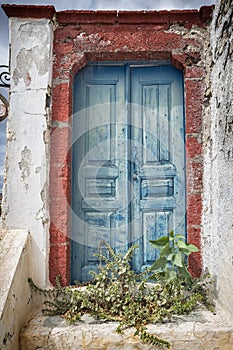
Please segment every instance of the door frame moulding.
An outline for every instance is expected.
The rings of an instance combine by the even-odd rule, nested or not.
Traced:
[[[71,154],[70,150],[72,141],[72,101],[73,95],[72,90],[74,77],[80,70],[90,62],[102,64],[116,62],[120,65],[122,61],[137,64],[166,62],[183,71],[184,79],[184,90],[186,129],[186,174],[187,212],[187,241],[201,247],[202,184],[203,165],[202,160],[202,143],[200,142],[202,130],[202,103],[204,91],[204,80],[205,74],[203,53],[204,39],[202,34],[194,39],[197,45],[193,53],[184,52],[184,47],[190,43],[189,35],[183,37],[171,31],[164,25],[164,29],[158,28],[153,24],[147,23],[140,27],[142,38],[144,32],[144,39],[151,25],[153,27],[151,34],[155,42],[145,40],[140,45],[136,45],[136,36],[132,40],[132,24],[113,24],[117,32],[122,27],[126,35],[116,39],[116,32],[113,37],[106,23],[94,25],[88,21],[78,27],[68,21],[64,26],[65,17],[61,15],[63,23],[55,29],[54,44],[53,88],[52,93],[53,100],[52,111],[50,189],[50,212],[51,218],[50,239],[49,275],[51,283],[54,283],[56,275],[60,274],[63,285],[70,283],[70,228],[71,223],[70,210],[71,186]],[[201,252],[192,255],[189,260],[189,269],[194,276],[199,276],[202,271],[202,263]],[[192,27],[192,15],[184,25],[187,31]],[[207,27],[206,18],[199,23],[201,30]],[[127,50],[128,40],[131,34],[132,48]],[[135,23],[133,28],[139,30]],[[82,34],[82,29],[87,34]],[[98,36],[102,36],[101,41]],[[62,191],[63,195],[59,195]]]

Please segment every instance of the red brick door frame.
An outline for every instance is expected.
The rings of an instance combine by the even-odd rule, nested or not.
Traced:
[[[186,182],[187,204],[187,241],[199,246],[201,252],[192,254],[189,259],[189,268],[193,276],[199,276],[202,271],[201,244],[202,185],[203,168],[202,157],[202,106],[204,95],[205,64],[203,51],[205,43],[203,35],[198,34],[209,28],[207,24],[211,17],[212,7],[204,7],[199,11],[172,11],[126,12],[106,11],[66,11],[57,13],[57,27],[54,34],[54,53],[52,103],[52,128],[51,132],[50,171],[50,240],[49,273],[50,281],[54,283],[56,275],[61,275],[62,284],[69,284],[70,278],[70,227],[71,167],[72,111],[72,86],[74,77],[89,61],[145,61],[168,60],[177,68],[183,71],[184,77],[186,132]]]

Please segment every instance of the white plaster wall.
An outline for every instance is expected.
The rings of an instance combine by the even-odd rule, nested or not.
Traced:
[[[18,340],[21,327],[26,316],[35,304],[41,302],[41,298],[36,295],[32,295],[29,284],[27,282],[30,271],[32,257],[30,253],[31,247],[31,236],[24,230],[11,230],[11,232],[7,232],[2,240],[0,240],[0,274],[1,278],[0,289],[0,349],[5,350],[18,350],[19,348]]]
[[[210,63],[212,68],[210,77],[211,91],[210,105],[207,109],[205,124],[205,140],[204,147],[205,151],[204,160],[204,194],[203,198],[204,202],[203,213],[203,257],[204,267],[207,268],[216,281],[216,291],[219,300],[226,310],[233,316],[233,45],[233,24],[232,20],[233,12],[233,4],[232,0],[222,1],[218,0],[216,4],[211,29],[211,37],[210,39],[211,51]]]
[[[7,126],[7,152],[5,166],[5,173],[3,193],[3,224],[8,231],[12,229],[24,229],[31,233],[32,240],[31,249],[32,258],[31,275],[35,282],[42,286],[47,285],[48,265],[48,239],[49,223],[48,200],[49,164],[49,115],[48,100],[51,83],[53,35],[53,25],[48,19],[30,19],[10,18],[10,42],[11,48],[10,61],[11,73],[10,108]]]

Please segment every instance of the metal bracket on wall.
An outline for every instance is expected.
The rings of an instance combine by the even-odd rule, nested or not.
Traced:
[[[10,86],[10,80],[9,67],[6,65],[0,65],[0,87],[7,88],[11,87]],[[6,98],[0,93],[0,121],[2,121],[6,118],[8,114],[9,104]]]
[[[9,67],[6,65],[0,65],[0,87],[4,87],[9,88],[10,86],[10,78]]]
[[[8,116],[8,112],[9,104],[5,97],[1,94],[0,95],[0,122],[2,121]]]

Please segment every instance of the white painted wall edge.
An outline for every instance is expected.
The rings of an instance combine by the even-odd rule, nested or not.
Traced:
[[[31,238],[26,230],[15,229],[6,233],[4,237],[0,242],[0,274],[1,278],[0,289],[0,349],[5,350],[18,350],[18,334],[24,319],[32,307],[31,295],[31,291],[27,280],[30,273],[30,254]]]

